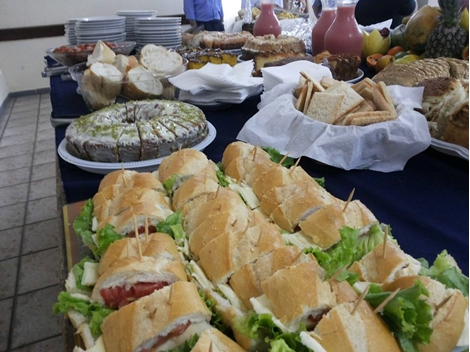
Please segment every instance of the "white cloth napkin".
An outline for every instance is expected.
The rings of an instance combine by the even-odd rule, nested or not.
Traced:
[[[188,70],[177,76],[169,78],[170,83],[180,89],[180,100],[184,99],[193,101],[194,102],[198,101],[206,103],[211,101],[226,102],[233,102],[229,99],[236,99],[236,102],[242,102],[246,97],[261,91],[262,83],[262,78],[251,76],[253,69],[253,62],[250,60],[238,64],[232,67],[227,64],[216,64],[208,63],[200,69],[194,70]]]
[[[373,24],[367,26],[359,25],[359,28],[367,32],[370,32],[376,29],[380,30],[384,28],[390,28],[390,27],[392,23],[392,19],[390,19],[379,23]]]
[[[410,158],[428,148],[431,143],[431,139],[426,118],[421,114],[413,110],[413,107],[421,107],[423,88],[407,88],[399,86],[389,86],[388,91],[394,100],[399,116],[396,120],[387,122],[377,123],[367,126],[336,126],[316,121],[308,117],[294,107],[295,99],[293,95],[295,85],[289,84],[283,84],[262,95],[259,106],[260,110],[247,122],[238,134],[237,139],[256,145],[273,147],[296,158],[302,156],[306,156],[329,165],[347,170],[356,169],[367,169],[384,172],[401,171]]]
[[[269,91],[279,84],[296,84],[299,82],[300,72],[305,71],[312,75],[316,79],[320,81],[323,76],[332,77],[331,71],[326,67],[306,60],[298,60],[300,61],[295,61],[283,66],[273,67],[261,68],[263,79],[264,90]]]

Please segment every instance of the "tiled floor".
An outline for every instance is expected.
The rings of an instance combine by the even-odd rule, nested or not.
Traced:
[[[0,352],[49,352],[62,351],[62,343],[60,317],[52,315],[52,306],[59,292],[59,260],[58,241],[61,225],[57,216],[56,181],[56,152],[54,140],[54,131],[49,120],[51,109],[49,93],[8,98],[1,110],[0,119]]]

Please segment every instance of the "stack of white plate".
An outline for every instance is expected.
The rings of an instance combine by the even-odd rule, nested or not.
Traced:
[[[77,43],[77,39],[75,30],[75,26],[77,19],[75,18],[73,19],[68,19],[67,23],[64,26],[65,35],[69,44],[72,45],[76,45]]]
[[[136,41],[136,34],[134,33],[135,29],[135,22],[136,18],[143,17],[156,17],[158,11],[154,10],[120,10],[116,12],[116,15],[125,17],[125,23],[126,41]]]
[[[96,42],[97,40],[108,41],[125,41],[126,37],[125,26],[125,17],[117,16],[99,16],[95,17],[77,18],[75,25],[75,32],[77,40],[77,44],[90,43]]]
[[[167,48],[174,48],[181,45],[182,41],[181,24],[181,17],[155,17],[153,18],[149,17],[136,18],[136,24],[135,28],[136,38],[136,49],[138,50],[147,44],[153,44],[166,47]]]

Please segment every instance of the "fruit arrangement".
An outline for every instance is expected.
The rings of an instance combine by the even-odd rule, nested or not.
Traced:
[[[401,25],[392,30],[385,28],[380,31],[376,29],[369,33],[363,32],[364,37],[361,58],[366,62],[367,66],[378,72],[391,63],[400,64],[410,62],[424,58],[448,57],[468,60],[469,18],[468,8],[462,9],[460,0],[438,0],[439,7],[423,6],[413,15],[404,19]]]

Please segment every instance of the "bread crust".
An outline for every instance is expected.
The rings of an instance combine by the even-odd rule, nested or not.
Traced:
[[[296,330],[301,320],[306,319],[312,314],[315,316],[329,310],[336,304],[334,295],[332,294],[330,285],[327,281],[323,281],[318,271],[318,265],[314,262],[305,262],[279,270],[273,275],[261,283],[262,288],[264,293],[271,303],[275,316],[279,318],[284,325],[288,325]]]
[[[203,334],[199,338],[198,342],[196,344],[191,350],[191,352],[244,352],[245,350],[235,342],[229,338],[217,329],[214,328],[205,330]]]
[[[174,239],[166,233],[153,233],[148,235],[148,238],[142,237],[139,239],[141,250],[143,256],[153,257],[162,256],[175,260],[179,258],[179,252],[176,246]],[[125,237],[112,243],[108,248],[100,260],[99,273],[101,275],[112,267],[115,263],[124,258],[134,258],[138,260],[139,256],[139,250],[136,238]]]
[[[154,340],[160,335],[166,336],[175,327],[188,321],[195,322],[209,322],[211,315],[205,304],[200,298],[196,287],[193,283],[181,281],[166,287],[124,307],[108,316],[104,321],[102,327],[104,343],[107,351],[124,352],[134,351],[145,343]]]

